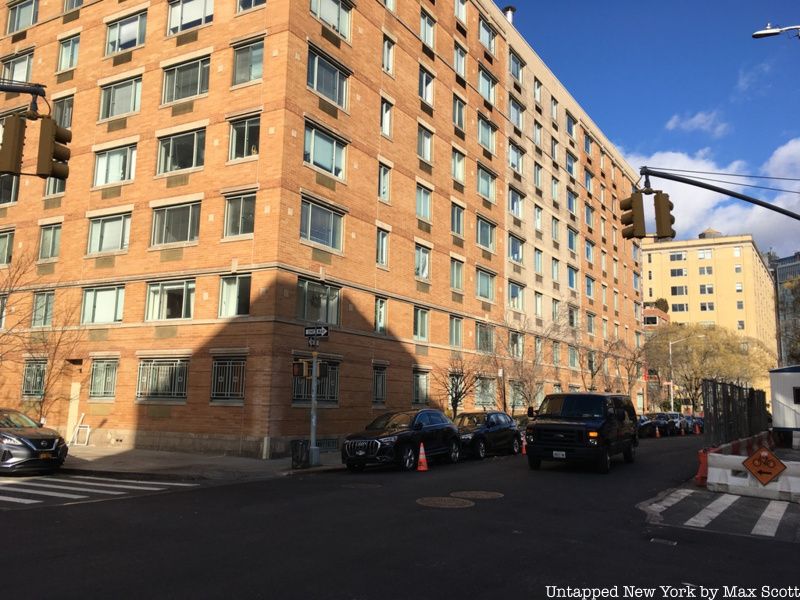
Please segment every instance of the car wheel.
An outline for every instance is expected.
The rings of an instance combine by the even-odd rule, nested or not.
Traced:
[[[400,466],[402,470],[407,471],[411,471],[415,469],[416,465],[417,459],[416,455],[412,446],[407,445],[402,448],[401,455]]]
[[[609,452],[608,448],[603,448],[597,464],[597,469],[599,473],[605,474],[610,471],[611,463],[611,456]]]
[[[515,436],[512,441],[511,448],[511,455],[515,455],[519,454],[521,445],[519,437]]]
[[[541,466],[541,460],[538,458],[532,457],[529,453],[528,458],[528,464],[530,469],[533,470],[539,470]]]
[[[347,463],[346,467],[348,471],[353,472],[362,472],[366,466],[362,463]]]
[[[486,453],[486,442],[482,439],[478,439],[475,443],[475,447],[474,452],[476,459],[481,460],[485,459]]]
[[[623,452],[623,457],[626,463],[634,463],[636,456],[636,449],[632,440],[625,448]]]
[[[458,441],[454,439],[450,443],[448,454],[448,461],[453,464],[458,462],[460,455],[460,445]]]

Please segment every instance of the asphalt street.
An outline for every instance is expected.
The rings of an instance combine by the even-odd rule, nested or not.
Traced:
[[[700,439],[691,436],[642,441],[636,464],[626,464],[616,456],[610,475],[599,475],[584,467],[548,463],[539,471],[530,471],[523,457],[497,457],[453,465],[434,463],[427,473],[402,473],[386,469],[356,474],[339,471],[242,484],[209,485],[85,504],[54,505],[0,513],[5,548],[3,589],[9,596],[44,597],[44,584],[54,588],[62,598],[321,598],[374,599],[397,598],[547,598],[546,586],[647,586],[691,584],[710,586],[797,585],[800,545],[794,541],[649,523],[639,505],[685,484],[694,474]]]

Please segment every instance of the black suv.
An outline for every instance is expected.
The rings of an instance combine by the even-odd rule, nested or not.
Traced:
[[[342,461],[350,471],[359,471],[369,464],[398,464],[401,469],[409,471],[416,467],[420,445],[424,444],[426,457],[445,456],[450,463],[458,462],[461,446],[458,430],[451,420],[436,408],[407,411],[386,413],[376,418],[361,432],[348,435],[342,447]]]
[[[529,416],[534,417],[526,429],[527,452],[530,469],[539,469],[542,460],[568,461],[592,461],[601,473],[608,473],[612,455],[622,453],[626,462],[633,462],[638,444],[637,416],[630,398],[622,395],[587,392],[550,394],[546,396],[535,416],[529,408]]]

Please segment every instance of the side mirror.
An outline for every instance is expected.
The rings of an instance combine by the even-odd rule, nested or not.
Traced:
[[[532,406],[529,406],[527,410],[527,415],[530,419],[531,418],[534,416],[534,410]]]

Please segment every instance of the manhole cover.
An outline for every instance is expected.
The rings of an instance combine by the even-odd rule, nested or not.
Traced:
[[[375,489],[383,487],[381,484],[369,483],[354,483],[352,484],[342,484],[341,487],[349,489]]]
[[[424,497],[416,500],[417,504],[424,506],[438,508],[466,508],[474,506],[474,502],[464,499],[449,497]]]
[[[450,493],[450,496],[457,498],[473,500],[487,500],[503,498],[504,494],[498,492],[484,491],[458,491]]]

